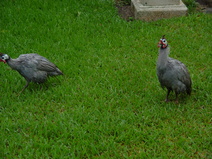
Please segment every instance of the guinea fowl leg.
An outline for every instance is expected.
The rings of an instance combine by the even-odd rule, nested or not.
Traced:
[[[168,97],[171,91],[172,90],[168,89],[167,96],[166,95],[166,100],[164,101],[168,102],[169,102],[169,101]]]
[[[178,104],[178,94],[179,93],[175,92],[176,96],[175,103]]]
[[[19,93],[19,95],[27,88],[30,82],[28,80],[26,84],[24,87]]]

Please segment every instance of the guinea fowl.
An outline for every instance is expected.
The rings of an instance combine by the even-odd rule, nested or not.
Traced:
[[[162,88],[166,87],[167,88],[167,92],[166,101],[167,103],[169,101],[168,97],[171,91],[174,91],[176,96],[176,103],[178,103],[178,94],[186,92],[186,93],[190,95],[191,93],[192,88],[191,87],[192,84],[190,76],[188,71],[185,65],[181,62],[175,59],[169,57],[170,50],[168,44],[166,40],[163,35],[158,44],[159,50],[159,54],[157,64],[157,75]]]
[[[20,93],[26,89],[24,88],[27,88],[30,82],[41,83],[45,82],[47,80],[48,76],[52,76],[63,75],[63,73],[58,69],[56,65],[52,63],[47,59],[44,57],[34,53],[20,55],[17,59],[13,59],[9,56],[6,54],[0,53],[0,61],[8,64],[12,69],[16,70],[25,78],[27,82],[23,89],[22,89]]]

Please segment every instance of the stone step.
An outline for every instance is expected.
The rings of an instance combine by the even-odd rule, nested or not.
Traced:
[[[183,0],[131,0],[131,5],[134,15],[135,19],[147,21],[153,21],[165,18],[169,18],[181,16],[186,15],[187,11],[187,7],[185,5],[182,1]]]

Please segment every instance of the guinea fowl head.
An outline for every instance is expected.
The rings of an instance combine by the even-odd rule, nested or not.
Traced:
[[[168,44],[168,43],[164,37],[166,36],[164,35],[163,35],[158,44],[158,48],[159,46],[162,50],[163,49],[167,48]]]
[[[0,53],[0,62],[2,62],[6,63],[9,58],[10,60],[10,57],[6,54]]]

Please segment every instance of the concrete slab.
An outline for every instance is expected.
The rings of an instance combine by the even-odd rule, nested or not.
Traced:
[[[179,5],[180,4],[180,0],[139,0],[142,5],[147,6],[151,6],[149,5],[154,6],[169,5]]]
[[[151,2],[155,0],[146,0],[146,2],[143,0],[131,0],[131,5],[134,15],[135,19],[147,21],[153,21],[161,19],[166,18],[176,17],[186,15],[187,11],[187,7],[185,5],[182,1],[183,0],[178,0],[180,4],[176,4],[170,5],[170,3],[175,2],[173,3],[178,3],[177,1],[168,0],[167,0],[167,4],[169,2],[169,5],[163,4],[165,3],[160,3],[160,5],[153,5],[155,4]],[[145,4],[143,3],[144,1],[145,3]],[[161,1],[156,1],[159,2]],[[147,4],[150,3],[149,5]]]

